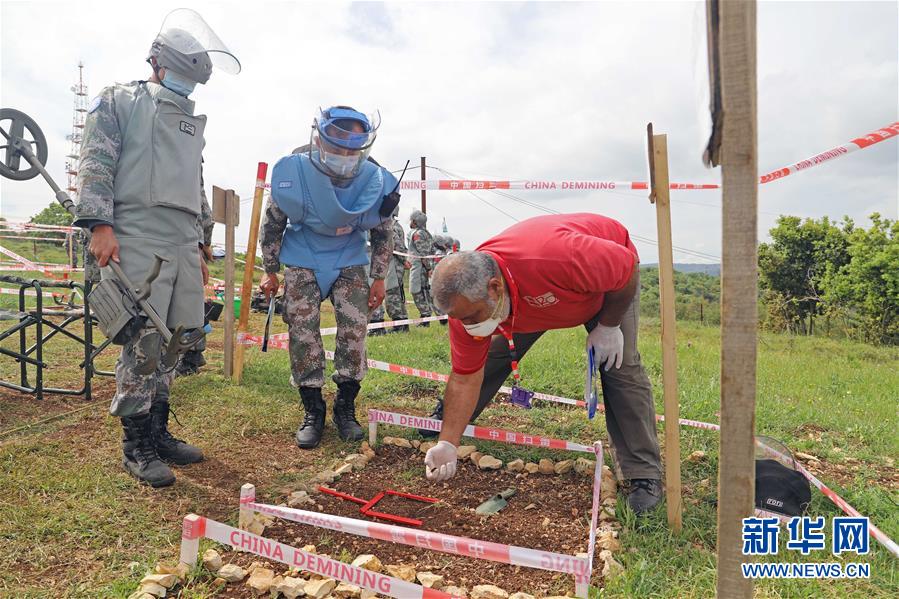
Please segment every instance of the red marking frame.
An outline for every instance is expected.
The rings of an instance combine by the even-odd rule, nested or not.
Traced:
[[[342,499],[356,503],[361,504],[360,513],[368,517],[382,519],[411,526],[421,526],[424,522],[418,519],[410,518],[373,510],[374,506],[388,495],[396,496],[427,503],[436,503],[440,499],[390,490],[386,490],[378,493],[375,497],[370,500],[366,500],[323,486],[319,486],[319,491]]]

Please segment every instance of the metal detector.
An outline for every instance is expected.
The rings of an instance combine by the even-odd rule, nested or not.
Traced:
[[[113,343],[121,344],[127,341],[128,329],[141,328],[147,317],[161,337],[166,346],[161,355],[161,363],[168,368],[174,367],[180,354],[196,345],[204,337],[201,330],[186,336],[180,323],[172,333],[147,299],[150,295],[151,283],[158,275],[165,258],[155,254],[155,263],[147,277],[140,285],[133,284],[118,264],[111,260],[107,263],[118,281],[107,279],[101,282],[90,294],[101,329]],[[0,113],[0,130],[5,142],[0,148],[0,175],[9,179],[21,181],[32,179],[40,174],[53,190],[57,201],[74,217],[75,205],[66,191],[60,188],[45,169],[48,156],[48,146],[43,132],[34,120],[26,114],[15,109],[1,108]],[[155,364],[148,363],[143,369],[139,370],[140,374],[148,374],[155,369]],[[139,319],[141,326],[136,326],[135,319]],[[22,163],[22,157],[28,165]]]

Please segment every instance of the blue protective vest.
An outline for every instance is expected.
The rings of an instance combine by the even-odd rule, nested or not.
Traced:
[[[302,267],[313,270],[323,298],[327,297],[341,270],[346,267],[366,264],[369,260],[366,250],[366,232],[391,217],[381,217],[379,213],[384,197],[395,188],[397,180],[390,172],[368,161],[364,163],[359,173],[346,188],[334,186],[330,178],[313,166],[307,154],[294,154],[280,159],[273,169],[271,183],[272,199],[288,217],[289,222],[283,236],[279,262],[288,266]]]

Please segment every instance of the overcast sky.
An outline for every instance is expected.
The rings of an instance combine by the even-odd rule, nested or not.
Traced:
[[[704,3],[669,2],[573,3],[3,2],[0,8],[0,104],[26,111],[41,125],[50,145],[49,171],[65,186],[64,162],[72,120],[72,86],[82,59],[90,98],[111,82],[148,78],[147,50],[168,11],[181,5],[196,8],[240,60],[244,71],[235,77],[220,72],[191,96],[208,118],[205,157],[207,186],[233,187],[244,200],[251,199],[257,161],[273,162],[309,139],[309,126],[319,106],[349,104],[363,110],[380,109],[383,121],[372,155],[393,170],[426,155],[428,164],[468,177],[515,179],[583,179],[646,180],[645,125],[652,120],[657,132],[668,134],[671,181],[720,182],[720,171],[703,168],[700,158],[706,106],[701,101],[706,83]],[[899,120],[897,70],[899,13],[896,2],[761,2],[758,8],[758,77],[759,167],[763,172],[798,161]],[[781,212],[811,217],[848,215],[861,223],[874,211],[896,219],[899,198],[899,143],[894,139],[760,188],[760,239]],[[466,192],[428,192],[429,229],[437,233],[445,217],[450,232],[469,249],[513,222],[542,212],[489,191],[478,195],[498,210]],[[644,193],[521,191],[514,195],[559,211],[596,211],[621,220],[636,236],[656,239],[654,212]],[[674,245],[712,256],[721,255],[719,191],[672,191]],[[24,221],[53,199],[42,180],[18,182],[1,180],[2,216]],[[405,192],[401,205],[402,222],[419,203],[419,192]],[[247,243],[250,202],[243,203],[238,243]],[[644,263],[657,258],[653,244],[637,242]],[[703,261],[675,251],[678,262]],[[214,239],[222,242],[225,233],[217,226]]]

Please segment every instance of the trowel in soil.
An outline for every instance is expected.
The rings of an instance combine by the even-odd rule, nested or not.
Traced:
[[[498,512],[508,505],[508,500],[517,493],[517,488],[509,488],[496,495],[479,505],[475,510],[478,515],[490,515]]]

